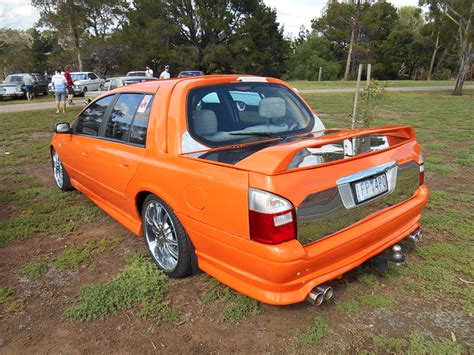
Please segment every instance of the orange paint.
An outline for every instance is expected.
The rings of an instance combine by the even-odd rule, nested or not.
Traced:
[[[142,193],[153,193],[165,201],[173,210],[183,225],[194,246],[199,268],[238,291],[266,303],[280,305],[303,301],[312,288],[329,280],[340,279],[342,275],[404,238],[419,227],[419,220],[429,194],[426,185],[420,186],[413,196],[404,202],[371,215],[360,222],[305,247],[297,239],[274,245],[261,244],[250,239],[248,194],[250,187],[270,192],[286,199],[297,209],[308,194],[335,187],[336,179],[391,161],[401,164],[410,160],[418,161],[420,150],[410,127],[386,127],[382,129],[348,130],[313,139],[269,147],[234,165],[205,160],[182,155],[182,136],[187,131],[186,104],[189,90],[203,86],[237,82],[238,75],[217,75],[194,78],[186,78],[143,83],[117,89],[111,93],[139,92],[155,95],[149,117],[146,147],[139,147],[101,138],[72,134],[54,134],[50,144],[58,153],[74,187],[83,193],[124,226],[137,235],[141,235],[141,219],[138,200]],[[379,152],[319,166],[286,170],[295,153],[304,148],[326,144],[356,135],[394,131],[402,137],[391,136],[392,147]],[[269,82],[291,87],[279,80],[268,78]]]

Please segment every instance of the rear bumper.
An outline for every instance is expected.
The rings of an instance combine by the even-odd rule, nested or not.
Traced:
[[[428,188],[424,185],[419,188],[411,199],[366,218],[361,222],[331,236],[305,247],[295,240],[274,246],[262,244],[231,235],[183,215],[179,216],[195,246],[200,269],[240,292],[265,303],[277,305],[291,304],[304,301],[308,293],[319,284],[332,280],[356,267],[407,236],[418,228],[422,210],[426,204],[429,194]]]

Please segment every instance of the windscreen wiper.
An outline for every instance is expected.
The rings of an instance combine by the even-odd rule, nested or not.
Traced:
[[[247,135],[252,136],[271,137],[281,137],[273,133],[267,132],[230,132],[229,135]]]

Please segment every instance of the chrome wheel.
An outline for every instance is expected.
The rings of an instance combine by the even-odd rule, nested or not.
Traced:
[[[145,213],[145,224],[144,229],[146,241],[149,250],[155,260],[161,268],[168,272],[170,272],[176,269],[178,263],[179,253],[177,232],[171,217],[162,204],[155,200],[153,200],[146,206]]]
[[[56,183],[59,188],[61,189],[63,188],[64,180],[64,173],[62,164],[60,159],[58,155],[54,150],[52,154],[53,166],[53,175]]]

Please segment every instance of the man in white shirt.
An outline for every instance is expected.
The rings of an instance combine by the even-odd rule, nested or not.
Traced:
[[[160,75],[159,79],[170,79],[171,75],[170,77],[169,69],[170,69],[169,65],[167,65],[166,64],[165,69]]]
[[[146,66],[145,76],[146,75],[148,77],[152,77],[154,72],[153,71],[149,66]]]
[[[67,83],[66,79],[62,74],[61,76],[62,69],[57,69],[56,74],[52,77],[51,82],[54,90],[57,110],[56,113],[59,113],[61,100],[63,103],[63,107],[62,112],[65,113],[66,103],[66,91]]]
[[[33,99],[34,88],[33,85],[34,85],[32,76],[28,74],[24,75],[23,79],[25,86],[27,100],[29,101]]]

